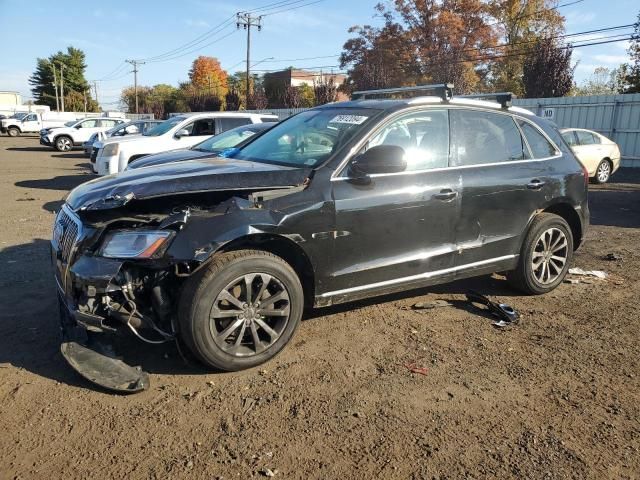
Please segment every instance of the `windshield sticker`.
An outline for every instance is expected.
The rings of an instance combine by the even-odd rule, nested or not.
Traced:
[[[337,123],[346,124],[359,125],[365,122],[368,118],[367,116],[353,115],[338,115],[327,123]]]

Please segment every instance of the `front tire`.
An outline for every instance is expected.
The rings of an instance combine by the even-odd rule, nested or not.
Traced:
[[[292,337],[302,317],[304,302],[303,290],[299,278],[291,267],[282,259],[270,253],[256,250],[242,250],[218,255],[210,264],[187,281],[180,299],[179,314],[180,335],[195,355],[206,365],[224,371],[235,371],[253,367],[269,360],[282,350]]]
[[[11,129],[10,127],[7,131],[8,136],[12,137],[16,137],[20,136],[21,131],[17,128],[13,127]]]
[[[55,141],[55,145],[56,149],[60,152],[66,152],[70,151],[73,147],[73,143],[71,138],[67,136],[59,136]]]
[[[596,173],[594,177],[594,181],[598,184],[603,184],[609,181],[611,174],[612,169],[612,165],[610,161],[606,159],[603,159],[598,166],[596,170]]]
[[[570,227],[562,217],[549,213],[541,213],[533,220],[525,237],[522,247],[517,268],[513,271],[507,273],[507,279],[514,287],[527,294],[536,295],[547,293],[556,288],[565,278],[573,256],[573,237]]]

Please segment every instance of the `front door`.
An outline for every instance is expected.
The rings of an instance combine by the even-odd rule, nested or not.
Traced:
[[[41,129],[41,124],[38,119],[38,115],[34,113],[30,113],[23,119],[22,124],[22,132],[37,132]]]
[[[336,218],[335,247],[328,289],[338,293],[375,292],[378,288],[420,281],[447,271],[453,266],[455,248],[454,233],[458,217],[460,201],[459,178],[458,173],[449,169],[449,122],[447,109],[426,109],[403,114],[374,133],[361,152],[376,145],[396,145],[404,148],[408,165],[406,171],[400,173],[371,175],[371,183],[364,185],[351,182],[346,168],[332,183]]]
[[[462,182],[462,195],[460,221],[456,231],[457,256],[456,267],[461,270],[486,268],[495,265],[513,264],[519,254],[523,235],[536,210],[544,205],[547,194],[552,191],[556,182],[551,162],[541,161],[541,159],[554,157],[558,152],[538,129],[527,121],[516,119],[509,114],[459,109],[451,112],[452,136],[452,161],[460,170]],[[522,131],[529,141],[525,141]]]

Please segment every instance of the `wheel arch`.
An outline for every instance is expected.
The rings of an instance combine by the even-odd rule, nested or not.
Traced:
[[[561,202],[550,205],[538,213],[550,213],[555,214],[563,218],[568,224],[571,230],[574,241],[574,250],[577,250],[582,242],[582,223],[579,215],[571,204],[565,202]]]
[[[210,258],[214,258],[216,254],[245,249],[263,250],[271,253],[281,258],[291,266],[299,278],[302,285],[305,298],[305,305],[309,306],[313,305],[316,287],[315,282],[316,281],[313,264],[305,251],[299,244],[284,236],[275,234],[263,233],[257,233],[243,236],[235,239],[225,244],[213,254]]]

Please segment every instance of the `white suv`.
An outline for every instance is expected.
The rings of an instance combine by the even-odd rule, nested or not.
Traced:
[[[278,116],[265,114],[219,112],[209,113],[185,114],[173,117],[147,131],[141,136],[126,138],[110,138],[105,140],[97,155],[96,164],[98,175],[112,174],[124,171],[130,162],[143,156],[172,150],[188,148],[204,140],[209,137],[239,126],[252,123],[277,122]]]
[[[61,152],[65,152],[69,151],[76,146],[82,146],[94,133],[106,131],[123,122],[123,119],[117,118],[94,117],[66,123],[64,127],[46,129],[40,130],[40,144],[55,148]]]

